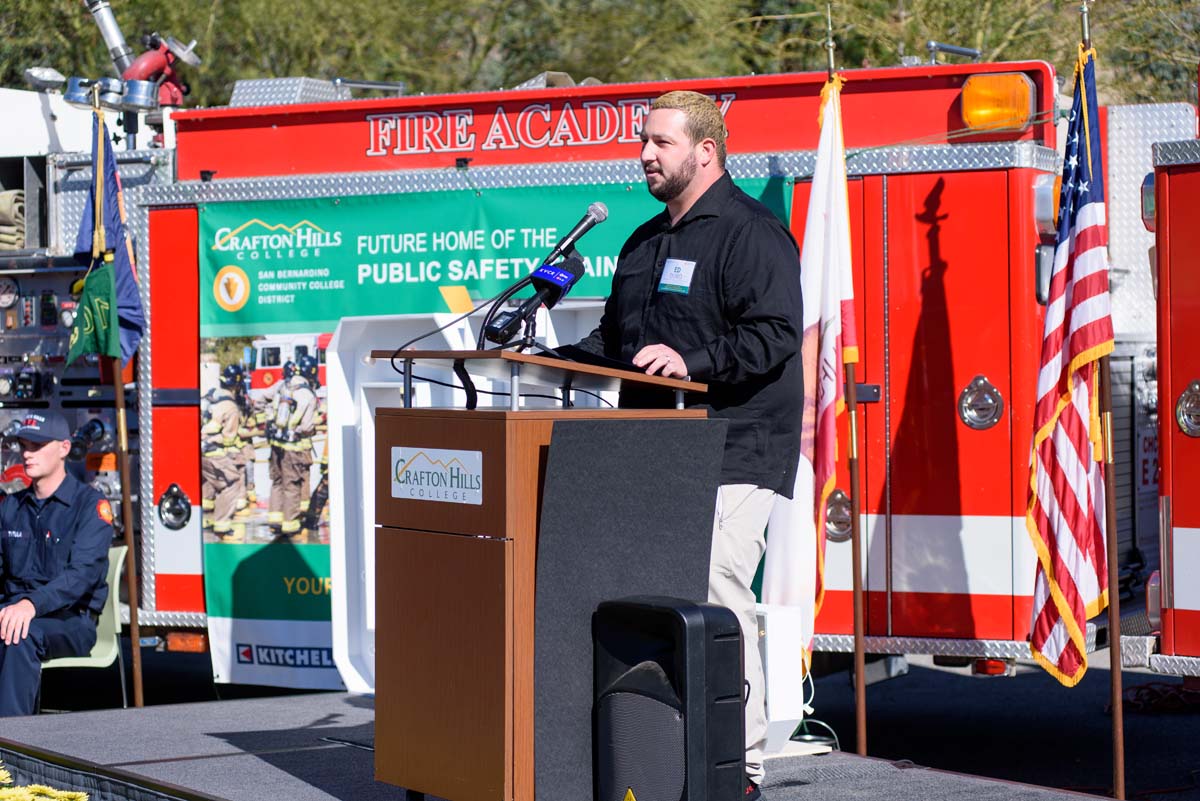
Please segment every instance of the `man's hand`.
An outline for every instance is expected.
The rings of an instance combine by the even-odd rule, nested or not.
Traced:
[[[683,359],[678,352],[663,344],[647,345],[635,355],[632,361],[634,365],[640,368],[645,368],[645,373],[649,375],[659,374],[663,377],[670,378],[674,377],[683,378],[688,375],[688,369]]]
[[[35,617],[36,611],[32,602],[27,599],[22,599],[16,603],[0,608],[0,637],[6,645],[11,646],[19,643],[27,637],[31,620]]]

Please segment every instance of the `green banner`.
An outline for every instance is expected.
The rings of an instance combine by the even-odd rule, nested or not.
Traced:
[[[634,229],[663,208],[640,183],[527,187],[207,204],[200,207],[200,277],[205,299],[201,304],[201,337],[307,330],[332,331],[342,316],[428,313],[450,311],[465,293],[477,304],[535,270],[542,258],[595,201],[606,203],[610,217],[579,243],[588,271],[572,291],[572,298],[606,298],[621,246]],[[738,180],[742,189],[760,198],[786,221],[791,194],[789,178]]]
[[[269,620],[329,621],[331,612],[330,554],[328,545],[280,543],[264,544],[205,543],[204,550],[207,611],[211,617]]]
[[[70,335],[67,363],[72,364],[79,356],[92,353],[117,358],[121,357],[118,311],[112,261],[102,261],[94,264],[85,277],[83,291],[79,301],[78,310]]]

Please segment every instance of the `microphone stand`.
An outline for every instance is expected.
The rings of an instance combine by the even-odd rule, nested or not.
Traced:
[[[516,347],[516,352],[521,352],[537,344],[536,335],[536,310],[535,313],[526,321],[521,341]]]

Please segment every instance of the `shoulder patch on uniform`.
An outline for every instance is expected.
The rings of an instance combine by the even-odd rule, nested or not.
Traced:
[[[101,499],[97,504],[96,508],[98,516],[107,523],[112,524],[114,519],[112,508],[108,500],[106,499]]]

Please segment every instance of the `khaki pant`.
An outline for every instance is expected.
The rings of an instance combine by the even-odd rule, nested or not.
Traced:
[[[282,523],[282,500],[281,475],[280,465],[286,452],[280,445],[271,444],[268,466],[269,479],[271,483],[271,491],[269,501],[269,507],[268,522],[273,525],[278,525]]]
[[[255,496],[255,479],[254,475],[255,471],[256,449],[252,443],[247,442],[244,446],[241,452],[242,457],[245,467],[245,485],[247,496]]]
[[[271,506],[276,504],[276,494],[279,494],[279,511],[281,515],[283,533],[290,534],[298,533],[300,528],[301,502],[308,497],[311,464],[313,460],[311,450],[281,450],[281,454],[278,465],[279,483],[272,491]]]
[[[230,531],[232,518],[235,511],[237,502],[244,494],[244,468],[239,457],[226,455],[202,459],[202,474],[204,483],[213,494],[213,508],[211,514],[214,532],[221,533]]]
[[[751,585],[765,549],[765,530],[776,496],[775,492],[746,483],[719,486],[713,530],[708,600],[733,610],[739,620],[744,642],[745,677],[748,684],[748,696],[745,709],[746,771],[751,780],[761,784],[764,775],[762,762],[767,729],[764,676],[759,647],[759,633],[756,610],[756,600]]]

